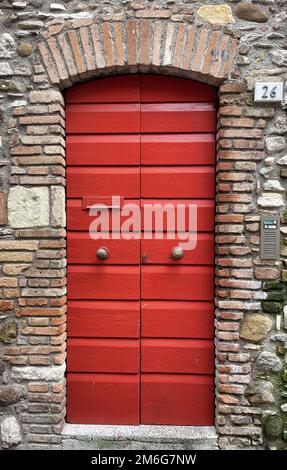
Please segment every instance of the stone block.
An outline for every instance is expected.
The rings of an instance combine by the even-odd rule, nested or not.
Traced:
[[[4,418],[0,425],[0,436],[2,444],[4,448],[9,448],[18,444],[22,441],[21,430],[20,426],[18,422],[14,416],[9,416],[11,417]]]
[[[218,5],[201,6],[197,11],[198,16],[204,21],[213,24],[224,24],[235,23],[235,19],[232,13],[230,6],[222,4]]]
[[[62,186],[51,186],[51,225],[54,227],[65,227],[66,223],[66,211],[65,206],[66,208],[65,195],[65,188]]]
[[[257,314],[246,314],[240,328],[240,338],[250,341],[258,342],[266,338],[268,333],[272,327],[272,321],[267,317],[263,315]]]
[[[62,365],[56,366],[43,367],[39,366],[26,366],[22,367],[14,366],[12,368],[12,375],[16,380],[21,379],[25,380],[46,381],[53,381],[57,382],[63,380],[66,366],[63,363]]]
[[[235,10],[235,13],[238,18],[247,21],[261,23],[265,23],[268,21],[269,17],[267,11],[260,6],[247,2],[240,2],[237,6]]]
[[[273,353],[268,351],[262,351],[255,361],[255,368],[265,372],[280,372],[282,368],[282,364],[280,358]]]
[[[9,385],[6,385],[0,386],[0,406],[7,406],[18,402],[25,394],[25,387],[22,386],[17,384],[13,384]]]
[[[49,226],[49,192],[47,187],[30,187],[28,188],[17,186],[11,188],[8,197],[8,215],[9,223],[12,228],[27,228],[45,226]]]

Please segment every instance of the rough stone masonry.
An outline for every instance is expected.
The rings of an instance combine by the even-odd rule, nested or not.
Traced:
[[[0,187],[0,449],[62,449],[65,414],[65,326],[66,320],[65,231],[65,121],[63,89],[85,80],[116,73],[150,72],[170,74],[203,81],[217,86],[219,95],[216,215],[217,232],[216,243],[216,429],[219,447],[223,449],[287,449],[287,307],[285,303],[285,285],[287,281],[287,222],[286,199],[287,158],[286,139],[287,134],[286,95],[282,103],[268,104],[254,103],[253,96],[255,80],[285,81],[287,68],[287,0],[221,1],[174,0],[102,1],[69,0],[52,3],[40,0],[2,0],[0,7],[0,122],[1,126]],[[261,212],[281,215],[281,258],[275,261],[261,261],[259,252]]]

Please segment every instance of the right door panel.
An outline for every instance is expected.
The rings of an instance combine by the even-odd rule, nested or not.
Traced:
[[[180,233],[175,238],[169,237],[167,217],[163,218],[162,226],[165,232],[162,238],[157,239],[154,233],[162,227],[154,214],[152,221],[150,240],[142,236],[141,245],[142,264],[141,269],[141,422],[145,424],[212,425],[214,421],[214,330],[213,325],[214,305],[214,204],[215,182],[215,97],[212,89],[197,84],[188,87],[187,82],[167,77],[146,77],[141,79],[141,184],[141,207],[147,203],[165,205],[170,203],[174,205],[183,204],[186,208],[185,215],[187,216],[189,204],[195,205],[197,212],[197,243],[193,250],[185,250],[182,259],[174,260],[171,256],[172,249],[180,243]],[[187,217],[183,230],[192,230]]]

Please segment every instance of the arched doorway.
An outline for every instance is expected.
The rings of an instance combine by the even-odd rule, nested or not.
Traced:
[[[66,127],[67,133],[68,297],[68,395],[67,422],[110,424],[140,424],[212,425],[214,421],[214,355],[213,351],[214,229],[215,136],[216,127],[215,89],[207,85],[179,78],[147,75],[129,75],[95,80],[72,88],[66,93],[67,113]],[[197,238],[195,248],[176,252],[171,251],[181,243],[180,232],[169,237],[168,214],[163,218],[163,237],[156,236],[155,218],[149,236],[142,236],[145,219],[142,215],[138,236],[128,239],[127,213],[119,215],[128,202],[144,210],[145,206],[157,204],[164,208],[168,204],[174,207],[177,221],[179,206],[196,206],[197,223],[196,228]],[[90,224],[104,203],[109,208],[105,223],[106,239],[96,240],[89,234]],[[92,215],[89,210],[92,205],[95,211]],[[113,196],[118,198],[114,206]]]

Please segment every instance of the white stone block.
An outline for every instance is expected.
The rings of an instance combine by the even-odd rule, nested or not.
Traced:
[[[31,187],[27,188],[25,187],[17,186],[11,188],[8,197],[8,217],[9,223],[12,228],[28,228],[44,226],[49,226],[49,191],[47,187]]]

